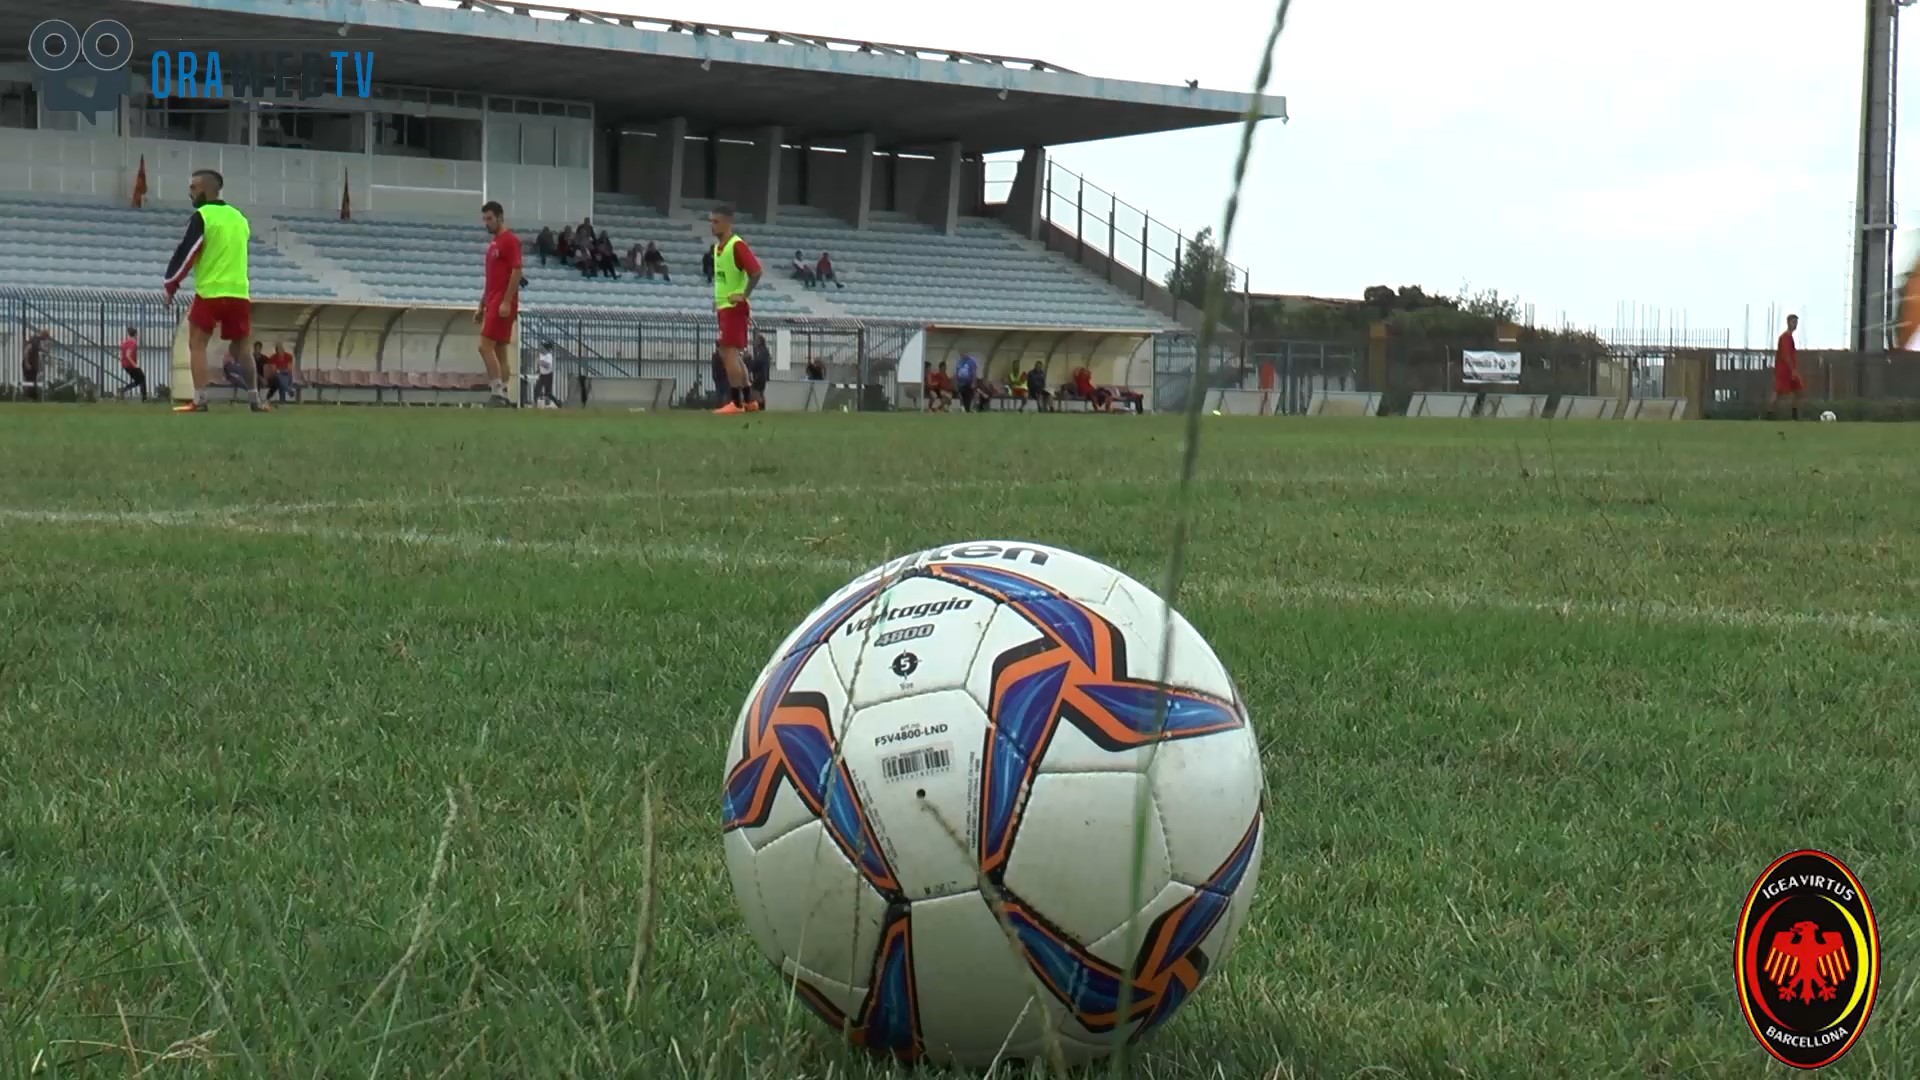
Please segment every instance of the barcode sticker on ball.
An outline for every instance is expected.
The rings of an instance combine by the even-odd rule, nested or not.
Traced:
[[[881,763],[884,780],[891,782],[947,770],[952,765],[952,750],[949,743],[941,746],[925,747],[896,754],[883,758]]]

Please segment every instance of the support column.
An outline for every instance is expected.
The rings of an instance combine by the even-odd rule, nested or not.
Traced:
[[[622,194],[636,195],[647,201],[650,194],[649,185],[655,164],[653,157],[664,144],[661,138],[633,132],[618,132],[614,144],[615,166],[615,190]]]
[[[847,148],[852,167],[843,184],[835,188],[832,194],[832,208],[836,215],[847,221],[857,229],[865,229],[869,226],[873,199],[876,138],[872,133],[863,133],[853,139]]]
[[[644,167],[645,182],[643,193],[648,204],[670,216],[676,214],[683,208],[686,141],[688,123],[685,117],[676,117],[658,124],[652,158]]]
[[[925,192],[917,214],[918,220],[933,226],[946,235],[956,235],[958,227],[962,181],[962,157],[961,144],[955,140],[941,144],[932,165]]]
[[[1004,222],[1030,240],[1040,240],[1045,211],[1043,195],[1043,187],[1047,166],[1046,148],[1039,146],[1028,146],[1024,152],[1002,213]]]
[[[756,216],[761,223],[771,224],[776,220],[780,201],[783,128],[777,125],[761,129],[756,139],[751,194],[746,210]]]

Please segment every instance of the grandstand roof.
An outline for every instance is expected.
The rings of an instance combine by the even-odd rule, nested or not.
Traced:
[[[1253,105],[1253,95],[1085,76],[1036,60],[533,5],[544,18],[489,0],[465,0],[461,8],[430,6],[410,0],[86,0],[84,20],[114,18],[129,26],[141,57],[166,40],[179,49],[326,51],[342,48],[374,50],[377,82],[591,102],[604,122],[639,124],[685,115],[696,131],[742,131],[778,123],[789,139],[821,142],[865,132],[875,133],[881,147],[909,151],[956,139],[974,154],[1232,123]],[[5,0],[0,5],[0,43],[23,59],[26,36],[45,17],[76,19],[72,0]],[[1284,97],[1263,98],[1263,115],[1285,117]],[[597,62],[579,63],[579,50],[591,50]]]

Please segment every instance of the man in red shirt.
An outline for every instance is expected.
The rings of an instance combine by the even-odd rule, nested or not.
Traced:
[[[523,271],[522,246],[516,235],[506,227],[503,208],[498,201],[487,201],[482,208],[482,221],[491,238],[486,251],[483,294],[473,319],[481,328],[479,350],[489,376],[491,393],[489,407],[501,407],[514,404],[507,394],[507,346],[511,341]]]
[[[290,401],[294,387],[293,378],[294,357],[285,349],[284,342],[276,341],[274,345],[274,352],[267,357],[272,369],[272,394],[277,395],[282,402]]]
[[[119,346],[119,360],[123,375],[128,381],[121,391],[123,396],[137,388],[143,401],[148,400],[147,382],[143,370],[139,367],[137,332],[136,327],[129,325],[126,329],[126,334]]]
[[[1774,416],[1781,396],[1790,396],[1793,401],[1791,415],[1796,421],[1804,392],[1804,384],[1799,371],[1797,355],[1797,346],[1793,336],[1798,326],[1798,314],[1788,314],[1786,322],[1786,329],[1780,336],[1777,342],[1773,390],[1768,403],[1768,415],[1770,419]]]

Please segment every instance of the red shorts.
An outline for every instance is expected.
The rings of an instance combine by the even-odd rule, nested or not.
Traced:
[[[750,313],[748,303],[742,302],[727,308],[716,310],[719,330],[718,345],[723,348],[746,348],[749,344]]]
[[[484,339],[504,344],[511,342],[514,323],[517,318],[517,305],[510,306],[508,316],[502,319],[498,314],[499,299],[495,298],[484,298],[482,307],[483,315],[481,326],[481,335]]]
[[[210,333],[218,329],[218,335],[222,340],[235,341],[247,338],[251,333],[250,300],[243,298],[195,296],[187,314],[188,323],[196,329]]]
[[[1777,366],[1774,375],[1774,393],[1779,395],[1804,392],[1804,384],[1796,370]]]

